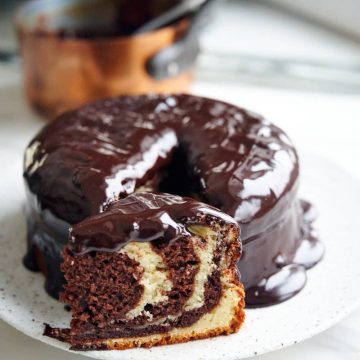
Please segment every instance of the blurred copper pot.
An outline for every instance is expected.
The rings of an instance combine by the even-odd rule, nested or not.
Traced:
[[[154,31],[132,36],[124,36],[112,35],[108,24],[114,21],[114,9],[105,9],[104,5],[110,1],[91,1],[99,8],[89,8],[89,1],[76,1],[77,5],[86,5],[84,9],[78,7],[69,11],[69,4],[73,5],[74,1],[55,1],[33,0],[22,6],[17,13],[16,24],[19,38],[26,94],[31,105],[42,114],[50,118],[60,113],[96,99],[123,94],[138,94],[150,92],[187,92],[192,78],[190,66],[180,69],[170,62],[168,72],[175,75],[170,77],[161,76],[156,79],[149,69],[149,61],[161,50],[169,47],[185,34],[190,21],[183,19],[171,25]],[[85,19],[92,24],[105,24],[107,27],[83,31]],[[194,46],[189,61],[194,61],[198,48]],[[115,19],[119,25],[119,13]],[[111,16],[111,21],[105,18]],[[99,17],[105,21],[99,22]],[[84,11],[87,15],[83,16]]]

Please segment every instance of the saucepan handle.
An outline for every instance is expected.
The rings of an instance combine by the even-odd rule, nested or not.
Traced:
[[[190,23],[188,28],[183,36],[170,46],[163,49],[158,52],[146,62],[146,67],[147,71],[151,76],[157,80],[160,80],[175,76],[189,69],[194,65],[196,58],[200,51],[198,35],[200,31],[208,21],[210,12],[212,8],[219,0],[206,0],[190,18]]]

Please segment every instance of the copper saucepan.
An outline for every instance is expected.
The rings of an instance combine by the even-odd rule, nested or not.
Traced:
[[[190,17],[184,17],[171,24],[154,31],[131,35],[138,24],[145,21],[170,6],[174,6],[174,0],[160,1],[143,0],[131,1],[97,0],[33,0],[24,4],[16,13],[15,22],[19,38],[26,94],[31,105],[42,114],[50,118],[60,113],[96,99],[125,94],[138,94],[152,92],[187,92],[192,78],[191,69],[198,52],[197,36],[186,36],[192,26]],[[179,52],[180,44],[187,49]]]

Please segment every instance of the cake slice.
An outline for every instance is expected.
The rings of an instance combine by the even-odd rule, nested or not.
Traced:
[[[44,334],[70,343],[73,350],[124,349],[176,343],[233,333],[239,329],[244,319],[244,292],[235,266],[241,252],[238,224],[229,216],[210,206],[192,199],[172,195],[141,192],[110,203],[102,213],[88,218],[72,228],[69,242],[64,251],[64,260],[62,267],[66,281],[65,290],[59,298],[71,307],[72,315],[70,329],[53,328],[47,325]]]

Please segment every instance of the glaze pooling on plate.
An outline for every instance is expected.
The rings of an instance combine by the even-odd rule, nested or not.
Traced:
[[[324,244],[318,240],[317,233],[313,227],[313,223],[316,219],[316,211],[313,205],[306,201],[300,200],[301,215],[300,219],[301,223],[301,241],[296,250],[291,264],[286,265],[281,254],[275,260],[275,264],[278,264],[279,270],[267,278],[259,282],[256,286],[248,288],[246,294],[248,306],[253,306],[257,307],[267,305],[275,304],[287,300],[302,290],[306,283],[307,278],[306,274],[306,270],[316,265],[323,256],[324,252]]]
[[[310,247],[302,245],[304,239],[309,240],[306,229],[310,226],[297,198],[299,168],[297,154],[291,142],[284,132],[260,116],[241,108],[218,101],[187,95],[157,96],[122,97],[99,101],[62,116],[47,126],[32,140],[26,151],[24,172],[28,201],[27,207],[29,231],[28,236],[29,252],[24,262],[47,273],[46,289],[55,297],[61,289],[62,281],[59,266],[61,259],[60,252],[67,240],[69,226],[97,213],[114,197],[124,197],[139,189],[159,190],[177,194],[194,196],[232,216],[240,224],[243,247],[243,256],[238,265],[246,289],[255,295],[247,297],[247,305],[260,306],[285,300],[298,292],[304,285],[306,278],[305,265],[319,261],[323,255],[322,247]],[[280,284],[273,286],[275,273]],[[318,240],[314,235],[311,244],[317,244]],[[297,255],[298,248],[302,249],[302,256]]]

